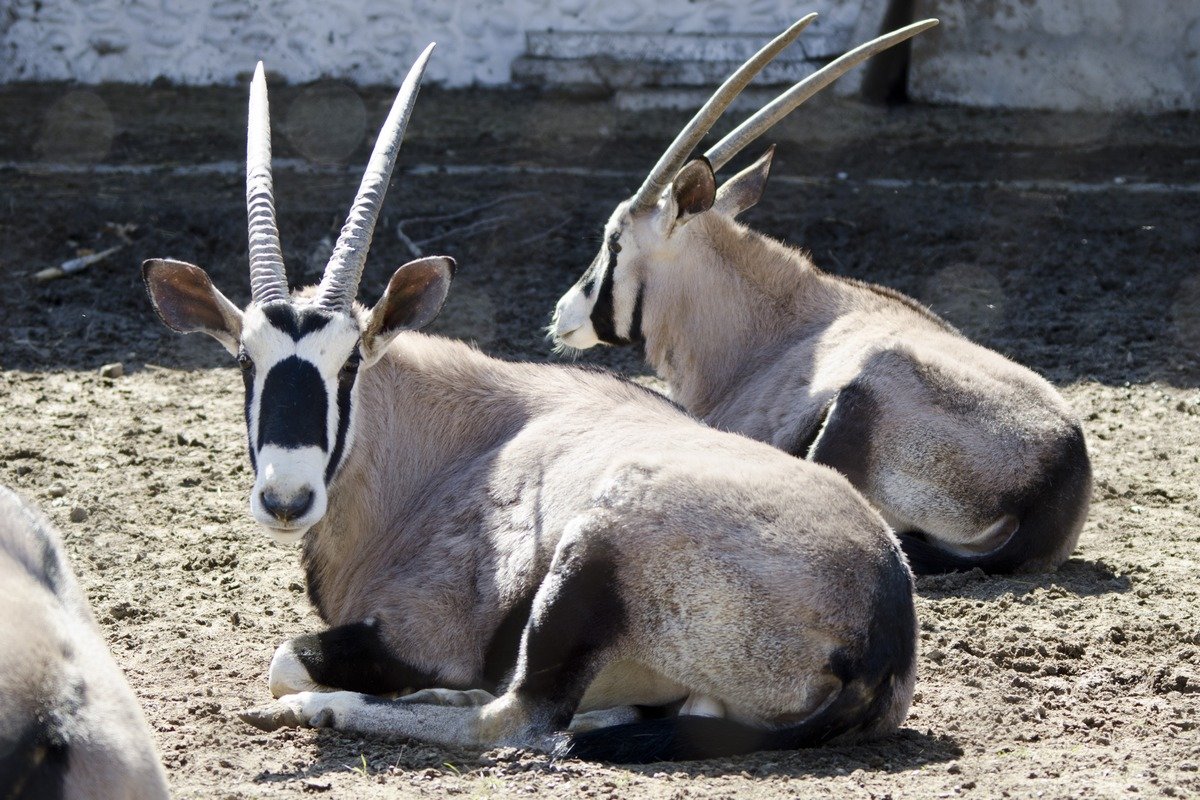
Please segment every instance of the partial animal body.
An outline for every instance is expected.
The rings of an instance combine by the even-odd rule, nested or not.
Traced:
[[[734,217],[756,204],[768,180],[772,151],[717,189],[714,171],[802,100],[839,73],[835,63],[801,83],[730,134],[701,158],[679,167],[734,94],[724,85],[670,149],[636,196],[618,207],[606,225],[601,253],[556,308],[552,332],[561,347],[580,349],[599,344],[639,344],[656,372],[669,383],[673,399],[710,424],[768,442],[790,454],[837,468],[876,506],[899,534],[914,570],[923,573],[980,568],[996,572],[1054,568],[1069,556],[1080,534],[1090,501],[1091,471],[1081,426],[1057,391],[1035,373],[968,339],[915,301],[895,291],[823,273],[803,254],[739,224]]]
[[[59,536],[40,513],[10,490],[0,486],[0,586],[4,587],[3,611],[0,615],[0,793],[4,798],[37,800],[78,799],[148,800],[168,797],[166,780],[147,725],[132,692],[107,649],[86,600],[70,568]]]
[[[382,298],[370,310],[352,303],[379,208],[428,50],[406,78],[324,279],[316,290],[287,294],[271,202],[265,90],[261,67],[252,86],[248,178],[251,218],[251,304],[239,311],[196,266],[158,259],[144,264],[144,277],[159,316],[174,330],[207,332],[237,355],[245,376],[248,441],[255,477],[250,511],[278,540],[302,541],[309,596],[331,629],[284,643],[272,661],[268,684],[279,701],[242,717],[257,726],[307,725],[468,746],[525,745],[585,757],[629,762],[702,757],[881,735],[898,727],[913,692],[916,628],[910,571],[886,523],[840,475],[741,436],[708,428],[654,393],[605,373],[494,360],[465,345],[414,332],[437,316],[448,290],[455,264],[445,257],[422,258],[395,271]],[[418,690],[397,701],[379,696]]]

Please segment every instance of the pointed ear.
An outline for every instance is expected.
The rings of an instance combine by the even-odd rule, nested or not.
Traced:
[[[676,208],[676,224],[684,224],[692,217],[710,209],[714,202],[716,188],[714,174],[710,163],[705,157],[693,160],[683,167],[673,181],[671,190]]]
[[[362,338],[364,358],[371,364],[378,359],[395,336],[403,330],[420,329],[434,320],[440,311],[446,297],[456,266],[454,259],[444,256],[434,256],[414,260],[400,267],[393,275],[382,297],[371,310]]]
[[[197,266],[183,262],[165,259],[149,259],[142,264],[142,276],[157,315],[167,327],[181,333],[204,332],[217,340],[232,354],[237,355],[242,327],[242,312],[214,286],[205,271]]]
[[[735,217],[757,204],[766,186],[769,177],[775,146],[771,145],[758,160],[722,185],[716,195],[714,206],[720,213]]]

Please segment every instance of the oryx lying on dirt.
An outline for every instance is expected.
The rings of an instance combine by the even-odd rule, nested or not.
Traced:
[[[6,487],[0,486],[0,587],[4,587],[0,617],[0,797],[7,799],[51,800],[55,798],[137,800],[168,797],[166,780],[145,720],[130,687],[109,652],[69,564],[59,535],[39,512]]]
[[[737,223],[736,216],[757,203],[768,179],[772,150],[717,189],[713,173],[788,113],[856,63],[931,26],[935,20],[916,23],[856,49],[791,88],[721,140],[700,159],[683,162],[753,75],[793,38],[811,15],[759,53],[723,84],[666,151],[636,194],[618,206],[605,226],[602,248],[581,279],[558,301],[550,331],[561,349],[583,349],[598,344],[641,344],[650,365],[669,383],[673,399],[710,424],[768,442],[796,456],[835,467],[863,492],[899,534],[914,570],[919,573],[981,568],[994,572],[1054,568],[1069,556],[1080,534],[1090,499],[1092,473],[1080,425],[1057,390],[1035,373],[968,339],[917,302],[895,291],[820,271],[807,255]]]
[[[143,274],[159,316],[173,330],[207,332],[236,354],[244,369],[250,454],[255,476],[252,515],[282,541],[303,539],[309,595],[331,629],[284,643],[272,661],[269,683],[278,703],[243,716],[257,726],[310,725],[468,746],[525,745],[591,758],[631,761],[692,758],[851,739],[891,732],[905,716],[914,682],[915,624],[910,572],[882,517],[835,471],[791,458],[764,444],[706,427],[660,396],[606,373],[495,360],[461,343],[414,332],[438,315],[455,266],[445,257],[420,258],[397,269],[379,303],[367,310],[354,302],[371,237],[429,50],[410,71],[382,133],[324,278],[313,293],[288,294],[271,199],[266,89],[260,68],[251,89],[248,173],[252,301],[239,311],[197,266],[162,260],[147,261]],[[603,711],[580,724],[625,724],[561,736],[576,712]],[[659,719],[641,721],[632,706],[663,708]],[[400,701],[369,696],[428,688]],[[718,719],[675,713],[681,707]]]

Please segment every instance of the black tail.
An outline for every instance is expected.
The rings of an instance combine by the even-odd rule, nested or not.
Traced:
[[[911,577],[896,548],[888,547],[873,576],[877,583],[869,626],[856,658],[841,649],[830,659],[830,671],[843,682],[836,696],[819,711],[795,725],[778,729],[765,729],[722,718],[678,716],[619,725],[564,737],[554,752],[556,756],[614,763],[633,764],[729,757],[770,750],[792,750],[823,745],[841,737],[850,738],[889,731],[898,724],[910,699],[915,666],[917,626]]]
[[[555,756],[624,764],[641,764],[668,761],[696,760],[742,755],[764,750],[789,750],[820,745],[845,731],[821,714],[821,719],[808,720],[795,727],[778,730],[765,730],[728,719],[693,716],[678,716],[619,725],[566,736],[555,750]]]
[[[1056,568],[1074,547],[1086,516],[1091,495],[1092,476],[1089,459],[1082,431],[1076,424],[1060,443],[1059,457],[1030,489],[1002,504],[1018,509],[1018,527],[1003,544],[988,553],[962,555],[944,549],[919,533],[899,533],[899,540],[915,574],[938,574],[967,571],[977,568],[992,574],[1008,574],[1024,569]]]

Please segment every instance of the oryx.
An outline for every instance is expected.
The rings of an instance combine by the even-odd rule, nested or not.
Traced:
[[[1054,568],[1070,555],[1085,521],[1091,492],[1091,470],[1080,424],[1060,394],[1041,376],[970,340],[914,300],[890,289],[821,272],[807,255],[737,223],[736,217],[757,202],[767,182],[773,149],[717,189],[714,173],[801,103],[857,63],[936,24],[936,19],[918,22],[858,47],[787,90],[695,160],[684,161],[740,90],[816,15],[810,15],[779,36],[730,77],[678,135],[633,197],[619,204],[605,225],[601,249],[581,278],[557,303],[550,331],[561,350],[582,350],[598,344],[639,345],[675,400],[711,425],[768,442],[790,454],[837,468],[877,507],[897,533],[916,573],[980,568],[996,572]]]
[[[167,782],[149,728],[134,695],[110,653],[70,565],[59,533],[32,504],[0,485],[0,684],[0,796],[8,800],[155,800],[168,798]]]
[[[268,684],[279,702],[243,717],[260,726],[312,725],[468,746],[518,744],[600,759],[650,761],[793,747],[884,734],[903,720],[913,692],[916,628],[909,569],[885,522],[835,470],[795,460],[759,442],[704,426],[662,397],[605,373],[495,360],[460,342],[418,333],[441,309],[455,266],[449,257],[426,257],[398,268],[380,300],[368,310],[354,301],[375,224],[427,57],[427,49],[404,81],[323,279],[315,291],[288,294],[272,203],[266,89],[260,65],[251,87],[247,180],[252,301],[241,311],[218,291],[199,267],[165,259],[145,262],[144,278],[160,318],[173,330],[207,332],[238,357],[245,379],[253,516],[279,540],[302,541],[309,595],[331,629],[283,643],[272,661]],[[397,702],[372,695],[426,689]],[[641,720],[634,706],[655,708],[660,719]],[[622,724],[585,733],[580,725]]]

